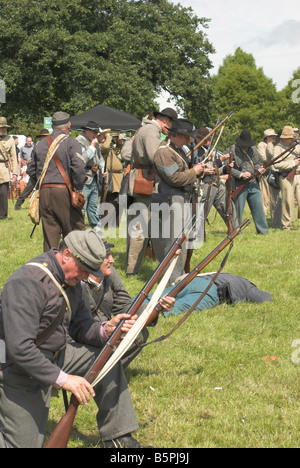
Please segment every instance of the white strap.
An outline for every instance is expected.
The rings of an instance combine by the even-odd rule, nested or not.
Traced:
[[[149,303],[142,314],[139,317],[133,326],[128,332],[123,340],[116,350],[98,374],[96,378],[92,384],[93,387],[102,380],[102,379],[112,368],[121,358],[130,347],[147,322],[153,311],[169,281],[171,275],[174,269],[176,264],[179,257],[180,256],[176,255],[158,286]]]
[[[70,305],[69,300],[66,293],[62,287],[59,283],[54,277],[52,273],[43,265],[38,263],[31,262],[26,265],[35,266],[41,269],[46,272],[55,284],[62,294],[66,302],[69,314],[69,318],[71,321],[71,309]]]

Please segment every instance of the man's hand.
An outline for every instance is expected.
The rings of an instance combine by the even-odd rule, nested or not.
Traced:
[[[196,164],[193,168],[197,175],[201,174],[201,172],[202,174],[205,168],[205,163],[204,165],[201,161],[201,163]]]
[[[124,314],[118,314],[105,324],[105,332],[108,337],[110,337],[116,328],[122,320],[125,320],[124,324],[122,325],[121,330],[125,333],[126,333],[131,329],[138,317],[139,316],[135,315],[131,318],[130,315]]]
[[[243,172],[241,175],[241,177],[244,179],[248,179],[252,177],[250,176],[252,176],[250,172]]]
[[[64,390],[72,392],[77,399],[81,405],[87,405],[90,400],[90,394],[92,397],[96,396],[92,386],[83,378],[78,376],[68,375],[67,380],[64,386],[62,387]]]
[[[170,311],[174,308],[175,302],[175,298],[170,297],[166,296],[165,296],[161,298],[159,302],[161,306],[162,306],[165,311]]]

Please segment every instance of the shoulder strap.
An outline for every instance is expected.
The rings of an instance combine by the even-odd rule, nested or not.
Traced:
[[[67,175],[63,167],[61,162],[58,157],[56,153],[54,153],[53,158],[64,180],[68,189],[69,189],[70,193],[72,192],[72,188],[69,177]],[[50,134],[47,138],[48,143],[49,147],[51,143],[51,138]]]
[[[59,283],[54,277],[50,270],[43,265],[38,263],[31,262],[26,265],[37,267],[41,269],[46,272],[63,295],[64,299],[63,303],[57,315],[51,324],[37,336],[36,345],[39,346],[51,336],[51,335],[56,329],[60,324],[62,320],[66,310],[68,309],[70,321],[71,319],[71,309],[68,297],[66,293],[62,287]]]

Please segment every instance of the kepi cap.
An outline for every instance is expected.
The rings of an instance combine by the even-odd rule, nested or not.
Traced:
[[[70,121],[70,116],[68,113],[59,111],[55,113],[54,113],[52,117],[52,126],[58,126],[66,124]]]
[[[92,229],[88,229],[84,231],[71,231],[64,239],[65,244],[69,248],[73,255],[79,262],[86,271],[97,277],[101,277],[103,275],[100,269],[103,262],[106,257],[106,249],[102,240],[98,234]]]

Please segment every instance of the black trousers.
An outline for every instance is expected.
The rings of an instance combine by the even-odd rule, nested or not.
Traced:
[[[69,192],[66,186],[62,186],[62,188],[42,188],[40,192],[40,210],[43,229],[44,243],[44,252],[48,251],[52,248],[58,248],[62,235],[62,239],[70,232],[74,230],[85,230],[85,224],[82,212],[73,207],[71,203]]]
[[[0,184],[0,219],[6,219],[8,214],[8,197],[9,187],[9,183],[4,183]]]

